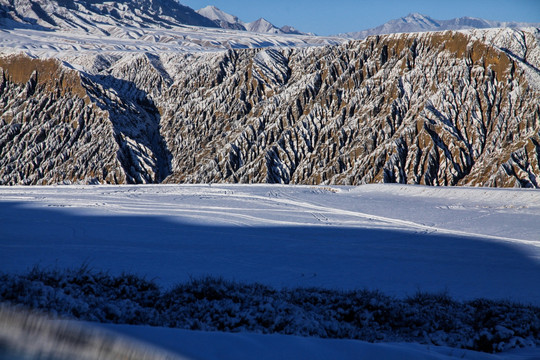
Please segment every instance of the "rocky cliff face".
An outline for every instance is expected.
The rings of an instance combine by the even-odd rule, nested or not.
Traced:
[[[117,157],[118,146],[114,140],[115,134],[107,115],[91,103],[83,88],[79,74],[73,71],[67,71],[55,60],[36,60],[21,56],[0,58],[0,184],[47,184],[75,180],[87,183],[100,182],[122,183],[126,181],[126,177]]]
[[[81,183],[152,183],[161,181],[168,172],[168,158],[159,133],[159,112],[150,99],[133,84],[117,78],[107,77],[84,77],[78,72],[64,68],[58,60],[38,60],[23,56],[8,56],[0,59],[0,184],[47,184],[76,182]],[[104,88],[99,81],[107,81],[109,88]],[[117,90],[122,91],[122,98],[118,94]]]
[[[21,74],[21,62],[5,57],[0,61],[0,184],[74,182],[144,183],[151,182],[217,182],[323,184],[357,184],[377,182],[393,182],[440,185],[504,186],[539,187],[540,165],[540,52],[537,29],[526,30],[499,30],[389,35],[333,46],[298,49],[255,49],[193,54],[142,53],[113,57],[97,56],[91,69],[84,73],[65,69],[58,62],[26,59],[25,73]],[[52,63],[59,75],[46,77],[40,67]],[[73,66],[90,63],[87,57],[67,59]],[[63,84],[66,77],[75,85]]]

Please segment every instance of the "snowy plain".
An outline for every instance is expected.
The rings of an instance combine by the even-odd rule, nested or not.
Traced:
[[[280,34],[271,34],[199,27],[185,25],[171,29],[157,28],[146,28],[123,26],[117,26],[103,27],[110,34],[106,36],[99,32],[90,32],[74,29],[51,31],[36,29],[0,27],[0,50],[2,54],[22,53],[43,58],[55,57],[76,64],[84,60],[78,58],[82,55],[106,54],[110,56],[123,56],[129,54],[150,52],[151,53],[183,54],[196,52],[221,51],[229,49],[258,48],[277,47],[282,48],[333,45],[340,44],[346,40],[335,37],[326,37]]]
[[[166,286],[186,280],[191,276],[218,275],[227,279],[252,282],[259,281],[275,287],[316,286],[344,289],[375,288],[396,296],[412,295],[417,291],[448,291],[450,295],[460,299],[483,297],[513,300],[540,305],[540,288],[537,281],[540,274],[540,192],[523,190],[440,188],[393,185],[368,185],[355,188],[298,186],[243,185],[151,185],[147,186],[85,186],[9,187],[0,189],[0,214],[3,262],[3,271],[23,271],[33,266],[77,267],[83,263],[115,273],[126,271],[144,275]]]
[[[402,297],[421,291],[446,292],[452,297],[465,300],[476,298],[505,299],[540,305],[540,192],[536,190],[432,187],[397,185],[366,185],[358,187],[257,185],[213,185],[86,186],[0,187],[0,272],[22,273],[36,265],[45,268],[78,267],[84,263],[95,269],[117,274],[127,272],[145,276],[166,287],[191,278],[211,275],[246,282],[257,282],[276,287],[313,286],[338,289],[376,288],[387,294]],[[473,359],[540,358],[538,349],[521,350],[514,354],[490,355],[410,344],[369,344],[356,341],[342,341],[248,334],[226,334],[115,325],[111,327],[120,332],[146,340],[192,357],[204,359],[251,358],[265,354],[266,358],[317,358],[338,359],[357,358],[362,355],[374,358],[446,359],[453,356]]]

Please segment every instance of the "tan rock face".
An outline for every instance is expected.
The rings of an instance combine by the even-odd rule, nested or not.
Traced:
[[[117,159],[117,146],[109,141],[114,138],[114,132],[107,118],[107,114],[91,104],[77,72],[64,70],[57,60],[39,60],[21,56],[0,58],[0,185],[26,184],[48,184],[64,182],[96,182],[121,183],[126,181],[126,177]]]
[[[193,55],[136,55],[109,62],[94,76],[64,70],[60,73],[80,76],[79,86],[64,86],[54,77],[40,81],[23,101],[20,94],[32,87],[32,74],[15,74],[14,69],[0,62],[3,76],[0,85],[0,178],[3,184],[69,181],[126,182],[216,182],[322,184],[357,184],[377,182],[394,182],[436,185],[513,186],[538,187],[540,148],[540,95],[537,80],[540,76],[538,33],[505,29],[498,33],[458,32],[388,35],[331,47],[276,50],[245,50]],[[36,165],[27,169],[19,162],[50,136],[40,132],[48,123],[55,135],[61,124],[70,123],[64,136],[72,139],[77,129],[88,138],[88,143],[74,142],[53,142],[42,147],[70,151],[66,161],[56,155],[44,155],[44,163],[56,156],[65,176],[53,176]],[[77,173],[72,170],[76,161],[82,162]]]

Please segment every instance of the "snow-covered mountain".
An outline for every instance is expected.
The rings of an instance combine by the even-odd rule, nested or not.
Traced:
[[[63,57],[70,53],[79,55],[82,51],[95,53],[108,52],[124,53],[145,52],[180,52],[206,50],[279,46],[280,47],[335,44],[345,41],[338,38],[262,33],[254,33],[219,28],[215,22],[172,0],[143,0],[118,2],[74,0],[70,2],[55,0],[0,0],[0,28],[3,32],[0,38],[0,46],[6,51],[31,53],[38,56],[56,56],[60,51]]]
[[[286,25],[280,28],[277,27],[264,18],[260,18],[257,20],[249,23],[245,23],[244,25],[248,31],[259,33],[284,34],[310,35],[314,34],[302,32],[291,26]]]
[[[327,47],[252,49],[207,52],[207,48],[186,48],[173,30],[141,31],[137,38],[87,37],[54,32],[22,31],[3,31],[0,70],[0,184],[48,184],[62,182],[100,183],[215,182],[319,184],[355,184],[385,182],[445,185],[540,187],[540,125],[538,121],[540,90],[540,31],[505,29],[389,35]],[[208,47],[229,32],[222,29],[206,34],[198,27],[199,43]],[[234,31],[230,42],[238,41],[242,33],[254,42],[276,40],[276,35]],[[323,38],[278,35],[281,41],[318,40]],[[31,55],[12,55],[19,50]]]
[[[197,13],[215,22],[218,26],[222,28],[229,29],[246,30],[243,22],[236,16],[227,13],[221,10],[214,6],[210,5],[208,6],[197,10]]]
[[[228,14],[213,6],[209,6],[196,11],[173,0],[124,0],[118,1],[96,0],[40,0],[0,0],[0,27],[6,28],[17,27],[24,27],[36,29],[78,29],[90,33],[108,35],[107,26],[113,26],[117,27],[124,26],[136,27],[143,29],[157,27],[167,29],[186,25],[239,30],[246,30],[259,33],[312,35],[303,33],[290,26],[285,26],[280,29],[263,19],[248,23],[241,22],[236,16]]]
[[[507,27],[511,28],[526,27],[532,26],[537,28],[540,24],[534,24],[514,22],[508,22],[492,21],[471,17],[462,17],[449,20],[435,20],[428,16],[416,13],[413,13],[401,18],[392,20],[384,24],[374,28],[361,31],[342,34],[340,36],[357,39],[363,39],[371,35],[414,32],[454,30],[469,29],[494,28],[502,28]]]
[[[117,1],[97,0],[0,0],[0,26],[4,27],[15,26],[19,27],[23,24],[36,28],[59,29],[70,29],[77,28],[96,33],[107,33],[106,26],[131,26],[143,28],[154,27],[170,28],[174,26],[189,25],[211,27],[218,27],[215,23],[200,15],[192,9],[173,0],[121,0]]]
[[[264,18],[259,18],[259,19],[250,23],[246,24],[246,27],[248,31],[264,33],[281,33],[280,29],[276,27]]]
[[[213,21],[221,28],[230,29],[246,30],[252,32],[260,33],[283,34],[288,34],[309,35],[311,34],[304,33],[291,26],[286,25],[280,28],[277,27],[264,18],[261,18],[252,22],[243,22],[236,16],[227,13],[211,5],[198,10],[197,11],[200,15],[204,16]]]
[[[315,35],[312,33],[306,33],[299,30],[293,27],[288,25],[285,25],[280,28],[280,29],[283,33],[288,34],[308,35]]]

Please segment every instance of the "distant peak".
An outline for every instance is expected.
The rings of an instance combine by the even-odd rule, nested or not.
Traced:
[[[253,23],[266,24],[272,24],[269,21],[264,18],[260,17],[262,18],[260,18],[253,22]]]
[[[196,11],[197,13],[211,20],[216,21],[222,21],[233,24],[240,22],[237,16],[232,15],[225,12],[213,5],[209,5]]]
[[[437,21],[426,15],[418,13],[411,13],[405,17],[398,19],[394,21],[395,23],[403,23],[412,28],[407,28],[399,29],[403,32],[411,31],[415,31],[414,26],[419,26],[419,30],[432,30],[441,26]],[[390,21],[391,24],[393,21]]]
[[[223,11],[217,7],[213,5],[209,5],[197,11],[210,11],[219,13],[223,13]]]
[[[426,22],[433,22],[434,20],[429,16],[418,13],[411,13],[406,16],[400,19],[409,21]]]
[[[281,27],[281,30],[287,32],[298,31],[297,29],[293,27],[288,25],[285,25]]]
[[[414,12],[415,13],[411,13],[406,16],[406,18],[429,18],[429,16]]]
[[[247,30],[254,32],[269,33],[282,33],[282,31],[276,27],[271,23],[267,20],[263,18],[259,18],[259,19],[250,23],[246,24],[247,26],[246,25]]]
[[[220,9],[213,5],[209,5],[207,6],[202,8],[196,11],[199,12],[204,11],[209,12],[207,11],[216,12],[223,12]]]

